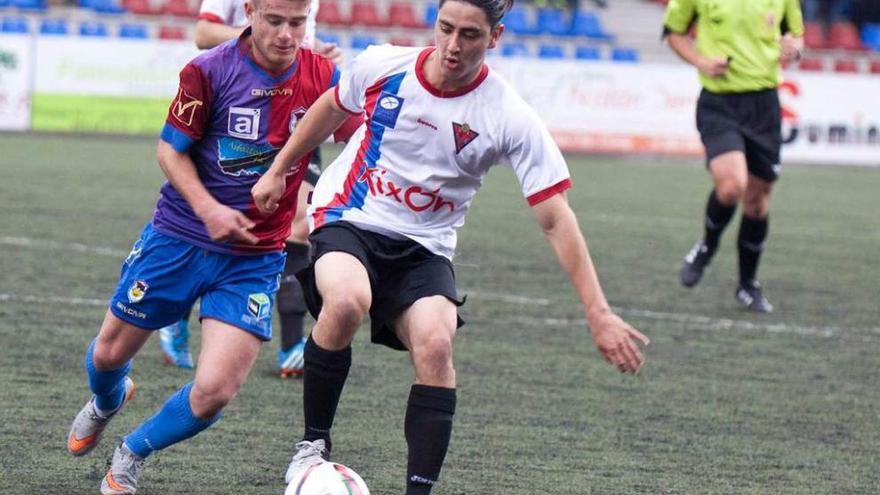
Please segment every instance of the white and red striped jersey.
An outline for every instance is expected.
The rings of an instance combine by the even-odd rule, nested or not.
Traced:
[[[245,0],[203,0],[200,10],[198,18],[212,22],[223,24],[234,27],[243,27],[249,24],[245,13],[244,4]],[[319,7],[319,0],[311,0],[311,6],[309,15],[306,24],[306,32],[303,43],[306,48],[312,48],[316,30],[316,17]]]
[[[412,239],[436,254],[452,259],[456,244],[456,230],[464,224],[466,212],[490,168],[498,163],[512,168],[530,205],[534,205],[571,186],[568,168],[557,146],[537,114],[504,80],[484,65],[473,83],[454,92],[441,92],[429,84],[423,71],[423,64],[434,48],[413,48],[385,45],[369,48],[352,60],[343,72],[336,88],[336,101],[346,111],[365,114],[365,124],[360,127],[338,158],[324,171],[314,191],[309,212],[310,227],[314,229],[331,222],[342,220],[379,233]]]

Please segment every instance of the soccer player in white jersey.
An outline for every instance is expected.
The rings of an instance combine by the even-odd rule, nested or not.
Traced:
[[[307,199],[321,173],[321,160],[320,149],[316,149],[312,155],[310,165],[300,189],[297,208],[292,224],[291,233],[285,244],[287,260],[277,296],[277,305],[280,317],[281,337],[276,360],[278,373],[282,378],[301,375],[303,369],[304,333],[306,307],[303,299],[302,290],[294,274],[308,264],[308,228],[306,219]],[[201,49],[209,49],[233,39],[237,39],[248,24],[243,0],[204,0],[201,5],[195,32],[195,45]],[[180,320],[159,330],[160,346],[166,362],[181,368],[189,369],[195,367],[189,345],[189,312]],[[305,27],[304,47],[310,48],[339,66],[343,58],[341,50],[334,44],[321,42],[316,36],[316,17],[319,7],[319,0],[311,0],[309,12]]]
[[[416,372],[404,420],[408,447],[406,495],[428,494],[438,479],[449,442],[456,401],[456,372],[453,365],[453,338],[460,323],[452,262],[457,230],[464,222],[466,212],[491,165],[503,164],[512,168],[541,228],[581,300],[595,344],[604,358],[624,373],[636,373],[645,362],[638,343],[647,344],[648,338],[615,315],[603,294],[583,236],[564,193],[572,185],[565,161],[539,117],[505,81],[483,64],[487,50],[495,47],[505,27],[499,22],[512,0],[441,0],[435,29],[436,47],[412,48],[385,46],[370,48],[350,62],[335,91],[326,92],[305,116],[268,171],[251,190],[258,210],[273,212],[283,191],[283,177],[299,157],[324,139],[351,113],[365,112],[366,121],[317,184],[309,211],[313,254],[311,268],[299,273],[310,310],[318,320],[306,345],[304,387],[305,432],[287,472],[288,484],[310,466],[328,459],[331,446],[330,429],[351,362],[350,342],[366,314],[371,314],[372,341],[409,352]]]

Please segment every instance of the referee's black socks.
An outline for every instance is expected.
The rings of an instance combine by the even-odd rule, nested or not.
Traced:
[[[707,201],[705,217],[705,226],[704,243],[708,250],[710,256],[714,254],[719,244],[721,235],[731,219],[736,209],[736,203],[730,206],[722,204],[718,198],[714,188],[710,193]]]
[[[310,335],[306,343],[304,352],[303,401],[305,428],[304,440],[313,441],[319,439],[325,440],[328,453],[331,448],[330,432],[336,412],[337,406],[351,365],[352,355],[350,346],[338,351],[331,351],[320,348]]]
[[[758,266],[768,232],[768,218],[758,219],[748,217],[743,214],[738,237],[738,246],[740,277],[740,284],[743,286],[748,286],[754,283]]]
[[[440,473],[450,441],[456,402],[456,389],[415,384],[411,389],[405,419],[405,435],[408,446],[408,459],[406,495],[428,495],[439,478]]]

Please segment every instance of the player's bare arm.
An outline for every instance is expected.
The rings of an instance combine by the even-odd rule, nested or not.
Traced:
[[[233,27],[222,23],[214,22],[204,19],[197,20],[194,38],[196,46],[200,49],[209,49],[229,40],[234,39],[241,35],[245,27]]]
[[[328,138],[345,120],[350,114],[338,106],[335,100],[334,89],[330,89],[323,94],[309,109],[297,126],[296,132],[292,134],[275,158],[270,167],[252,188],[252,195],[256,205],[261,213],[266,214],[273,212],[278,207],[278,201],[283,195],[286,185],[285,176],[288,170],[310,151],[314,149]]]
[[[313,42],[313,50],[317,53],[323,56],[338,66],[342,64],[344,57],[342,50],[334,43],[325,42],[317,38],[315,38]]]
[[[637,373],[643,365],[645,361],[637,342],[648,345],[650,339],[628,324],[613,312],[605,297],[576,217],[570,207],[564,194],[560,193],[531,207],[560,264],[569,277],[581,301],[591,329],[594,343],[604,358],[624,373]]]
[[[666,40],[675,53],[685,61],[697,68],[702,73],[710,77],[723,77],[726,73],[729,67],[730,58],[724,57],[708,57],[698,52],[692,39],[687,34],[669,33]]]
[[[180,193],[193,209],[197,216],[202,220],[211,239],[217,241],[242,241],[255,244],[259,241],[249,230],[254,227],[254,223],[240,212],[218,202],[208,191],[199,178],[194,164],[188,154],[179,152],[166,142],[160,139],[157,151],[157,158],[161,169],[172,186]]]

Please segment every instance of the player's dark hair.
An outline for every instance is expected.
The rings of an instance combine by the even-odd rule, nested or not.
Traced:
[[[469,3],[481,9],[485,14],[488,21],[492,28],[496,27],[504,16],[513,6],[514,0],[455,0]],[[442,7],[448,0],[439,0],[439,7]]]

